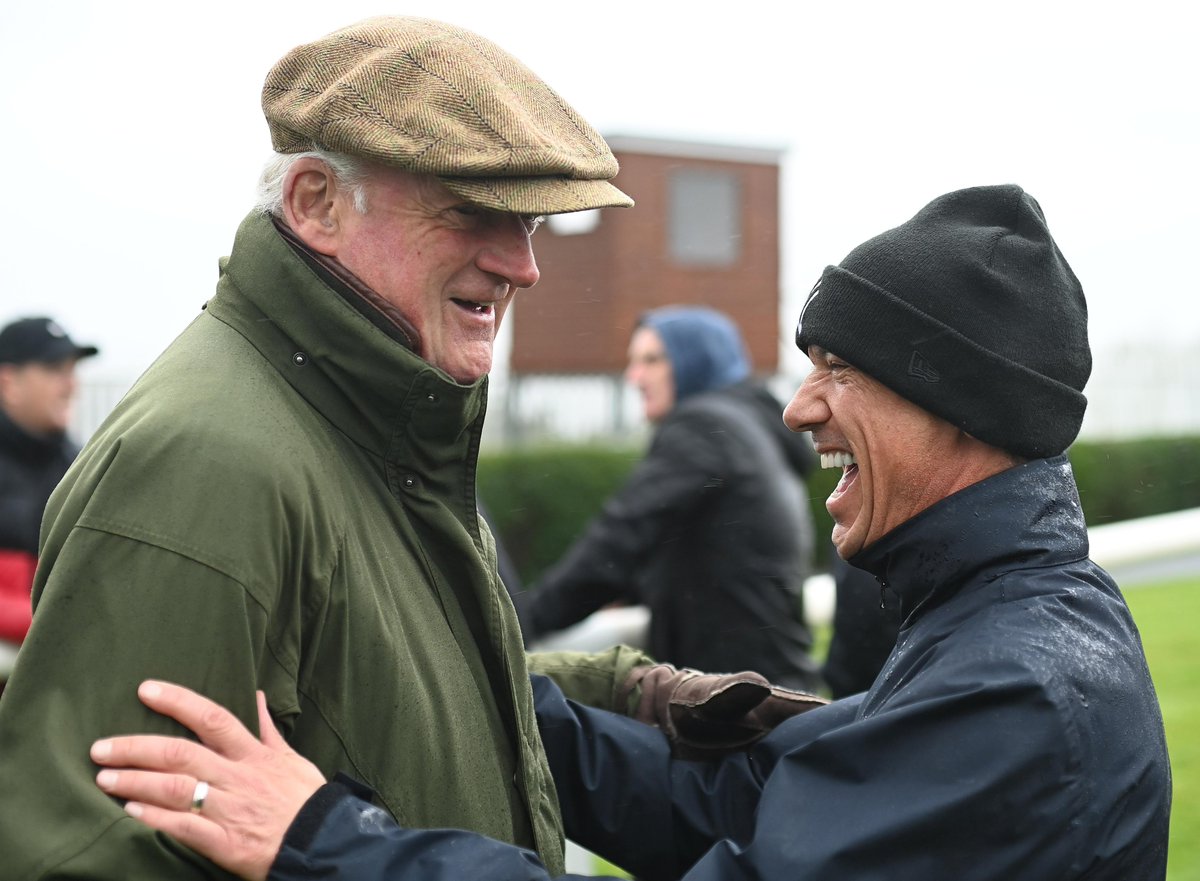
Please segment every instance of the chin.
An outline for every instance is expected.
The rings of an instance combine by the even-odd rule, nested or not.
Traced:
[[[489,373],[492,365],[490,357],[480,363],[447,365],[436,364],[447,374],[458,383],[470,385]]]

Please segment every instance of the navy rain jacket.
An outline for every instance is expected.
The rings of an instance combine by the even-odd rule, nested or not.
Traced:
[[[571,838],[626,867],[644,881],[682,877],[690,881],[769,879],[1021,881],[1158,881],[1165,877],[1171,776],[1161,716],[1135,625],[1115,583],[1088,558],[1086,533],[1069,464],[1062,456],[1012,469],[945,499],[876,542],[851,562],[883,579],[900,594],[905,620],[895,649],[870,691],[790,719],[750,750],[709,764],[672,760],[658,731],[625,718],[576,706],[542,677],[535,677],[536,710]],[[310,876],[385,881],[475,878],[497,881],[548,878],[533,854],[465,832],[402,830],[332,783],[313,799],[293,824],[270,877],[279,881]]]

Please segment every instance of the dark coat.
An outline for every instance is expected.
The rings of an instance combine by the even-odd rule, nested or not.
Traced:
[[[827,656],[821,672],[832,697],[836,699],[849,696],[869,689],[894,647],[900,624],[899,599],[894,592],[881,588],[879,581],[869,573],[848,564],[833,551],[831,555],[831,568],[835,583],[835,607]]]
[[[789,432],[782,422],[781,406],[761,385],[747,382],[691,396],[673,408],[658,427],[647,455],[564,557],[531,592],[517,599],[528,638],[569,626],[616,599],[646,605],[651,612],[648,652],[660,661],[711,671],[755,670],[775,682],[811,690],[817,686],[816,665],[809,655],[811,636],[803,619],[802,586],[812,566],[813,526],[803,479],[815,459],[807,437]]]
[[[790,719],[748,752],[713,763],[672,762],[659,732],[630,720],[569,703],[550,681],[535,676],[536,707],[570,837],[648,880],[681,877],[688,881],[771,879],[1021,881],[1161,881],[1165,876],[1171,784],[1162,720],[1136,628],[1117,586],[1087,556],[1087,537],[1069,464],[1062,457],[1030,463],[970,487],[903,524],[851,561],[883,578],[900,594],[905,620],[895,649],[870,691]],[[475,877],[485,881],[545,879],[530,854],[467,834],[390,829],[361,835],[353,800],[329,797],[318,834],[299,843],[290,832],[273,879],[301,878],[291,868],[302,855],[308,871],[352,863],[360,881]]]
[[[34,436],[15,424],[7,414],[0,410],[0,549],[21,551],[37,555],[40,524],[49,497],[78,453],[79,448],[64,435]]]
[[[0,639],[16,643],[24,639],[31,622],[31,590],[37,555],[40,526],[48,499],[78,453],[78,447],[63,434],[44,436],[32,435],[14,423],[4,411],[0,409]]]

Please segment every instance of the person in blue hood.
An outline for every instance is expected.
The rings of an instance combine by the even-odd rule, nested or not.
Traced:
[[[778,684],[813,692],[821,685],[810,651],[812,638],[803,618],[802,584],[812,569],[814,530],[803,478],[816,463],[809,440],[785,429],[781,405],[753,375],[740,330],[727,315],[703,306],[669,306],[644,313],[631,337],[626,378],[641,393],[645,417],[656,427],[647,455],[560,561],[516,601],[526,637],[531,640],[574,623],[613,601],[645,605],[651,610],[647,651],[661,662],[702,670],[755,671]]]

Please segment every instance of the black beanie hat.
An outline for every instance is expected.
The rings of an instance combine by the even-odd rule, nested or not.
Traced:
[[[1086,305],[1081,285],[1055,244],[1037,201],[1014,184],[959,190],[937,198],[907,222],[858,246],[837,266],[828,266],[808,297],[796,330],[796,343],[803,353],[814,344],[848,361],[904,397],[985,442],[1030,459],[1062,453],[1078,434],[1087,402],[1082,392],[1091,371]]]

